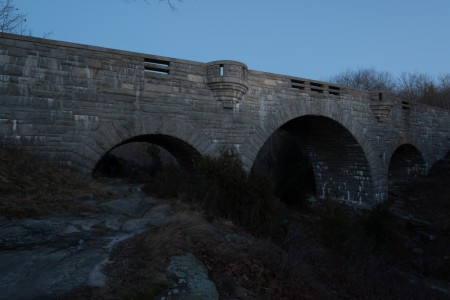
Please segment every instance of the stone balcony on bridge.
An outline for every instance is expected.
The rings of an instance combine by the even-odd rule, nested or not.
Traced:
[[[215,98],[222,103],[222,108],[232,109],[241,101],[248,89],[247,80],[248,69],[246,65],[242,63],[234,61],[215,61],[207,64],[207,84],[213,93]]]

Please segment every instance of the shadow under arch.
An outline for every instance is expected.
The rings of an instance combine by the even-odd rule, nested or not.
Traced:
[[[424,159],[422,154],[417,147],[409,143],[404,143],[406,144],[399,145],[392,154],[389,162],[388,175],[389,189],[391,193],[398,191],[403,188],[404,188],[406,184],[411,182],[415,177],[421,176],[425,176],[427,171],[427,165]]]
[[[145,135],[141,135],[130,138],[114,146],[104,154],[96,164],[91,173],[94,177],[101,173],[109,154],[115,149],[126,144],[138,142],[150,143],[161,147],[169,152],[176,160],[182,169],[189,172],[193,172],[197,163],[201,157],[201,153],[188,143],[178,138],[172,136],[161,134],[147,134]]]
[[[370,205],[374,201],[372,175],[368,160],[363,149],[351,132],[339,122],[328,117],[316,115],[308,115],[295,118],[287,122],[274,131],[259,150],[252,167],[252,172],[261,171],[269,173],[274,179],[275,184],[279,185],[283,177],[294,181],[294,185],[303,185],[308,190],[302,194],[307,196],[308,192],[314,193],[317,198],[330,198]],[[299,182],[295,183],[296,179],[285,175],[277,178],[284,167],[278,165],[279,161],[279,155],[285,152],[296,155],[295,162],[303,162],[303,171],[292,174],[299,176],[298,180],[306,180],[306,184]]]

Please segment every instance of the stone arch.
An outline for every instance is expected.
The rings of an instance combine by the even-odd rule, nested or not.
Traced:
[[[210,144],[208,140],[202,133],[202,131],[197,129],[185,120],[179,120],[162,116],[155,118],[147,118],[133,117],[123,121],[118,120],[100,124],[79,142],[77,147],[72,155],[73,159],[74,168],[87,174],[91,174],[99,160],[107,153],[113,149],[126,143],[141,141],[153,143],[162,147],[170,152],[181,161],[181,164],[189,169],[187,156],[182,153],[194,153],[193,158],[210,152]]]
[[[388,174],[391,160],[392,160],[392,157],[397,150],[404,145],[409,145],[413,147],[419,153],[421,158],[424,162],[424,176],[428,170],[429,166],[428,162],[429,160],[426,155],[426,148],[423,143],[418,140],[412,135],[407,133],[404,133],[395,137],[393,142],[389,145],[386,151],[386,155],[385,159],[386,163],[386,174]]]
[[[119,147],[127,144],[139,142],[143,142],[153,144],[161,147],[169,152],[177,161],[181,168],[188,171],[193,171],[195,167],[197,161],[200,159],[201,155],[196,149],[184,141],[174,137],[166,135],[158,134],[147,134],[133,137],[122,142],[113,147],[103,155],[97,163],[93,170],[93,174],[100,168],[103,162],[108,156],[110,152]]]
[[[376,203],[387,199],[387,181],[385,175],[381,173],[383,166],[383,162],[380,158],[379,153],[375,151],[372,144],[373,140],[367,133],[367,126],[360,123],[361,118],[354,117],[354,112],[346,108],[343,104],[341,99],[331,98],[322,98],[318,99],[306,95],[300,98],[285,100],[281,100],[272,107],[267,107],[265,113],[261,117],[261,122],[255,124],[253,132],[244,143],[239,151],[245,167],[250,170],[257,156],[259,151],[271,134],[283,125],[291,120],[304,116],[318,116],[325,117],[334,121],[352,135],[361,152],[361,156],[364,157],[368,165],[367,175],[365,172],[365,178],[369,179],[357,194],[361,195],[357,197],[350,196],[353,200],[366,203],[371,202]],[[348,199],[348,196],[341,195],[342,199]],[[368,102],[366,109],[370,110]]]
[[[274,193],[281,201],[288,205],[299,206],[306,204],[305,200],[311,195],[316,193],[316,184],[313,169],[311,163],[306,154],[304,145],[302,145],[300,139],[282,126],[273,133],[269,137],[261,148],[251,169],[251,173],[259,172],[265,173],[272,178],[274,185]]]
[[[364,150],[361,145],[349,129],[334,119],[325,116],[315,115],[305,115],[291,119],[280,126],[275,130],[261,147],[256,156],[255,162],[255,166],[260,163],[257,159],[260,159],[263,151],[271,141],[273,135],[282,132],[291,136],[300,146],[302,151],[310,162],[314,173],[315,190],[317,198],[325,198],[330,197],[336,199],[354,202],[361,204],[368,204],[374,200],[373,193],[373,184],[371,168]]]
[[[406,143],[398,146],[392,154],[389,160],[388,177],[390,191],[395,191],[402,188],[405,184],[409,182],[414,178],[418,176],[422,176],[426,175],[427,169],[427,165],[425,160],[422,154],[418,148],[412,144]]]

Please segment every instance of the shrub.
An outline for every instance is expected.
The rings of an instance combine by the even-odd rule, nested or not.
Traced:
[[[38,217],[56,214],[65,214],[71,212],[76,212],[91,211],[93,207],[81,203],[75,200],[76,196],[92,195],[99,196],[102,186],[99,182],[90,181],[76,173],[53,164],[37,156],[29,154],[20,149],[6,148],[0,143],[0,216],[11,218],[19,218]]]
[[[177,166],[173,165],[164,165],[166,166],[161,166],[155,174],[150,180],[150,182],[143,186],[143,191],[145,192],[159,198],[175,198],[182,194],[182,193],[186,188],[187,183],[186,178],[187,174]]]
[[[230,151],[222,151],[219,157],[203,157],[194,172],[190,174],[177,170],[169,170],[162,168],[151,182],[143,190],[158,197],[180,197],[202,210],[211,217],[225,218],[246,228],[256,235],[262,236],[280,237],[282,230],[282,220],[285,206],[273,195],[273,185],[269,177],[259,173],[248,177],[238,156]]]
[[[350,240],[353,233],[354,226],[353,226],[348,209],[342,204],[328,199],[320,205],[318,209],[319,222],[318,227],[319,233],[322,240],[326,247],[336,250],[342,250]]]
[[[281,201],[290,206],[294,205],[298,208],[304,209],[308,207],[307,197],[310,193],[314,193],[315,187],[314,176],[312,167],[304,155],[298,155],[302,152],[298,146],[290,157],[284,159],[282,166],[275,176],[276,180],[275,195],[280,198]]]
[[[379,244],[385,244],[395,240],[395,226],[396,218],[390,210],[390,204],[386,202],[376,204],[363,220],[363,224],[366,235],[370,238],[374,239],[375,242]]]
[[[191,198],[194,202],[201,203],[201,207],[209,214],[231,220],[237,224],[243,226],[253,233],[257,235],[271,236],[273,238],[280,238],[282,230],[282,221],[284,210],[284,205],[273,195],[273,184],[270,178],[260,173],[256,173],[249,177],[243,168],[242,163],[236,154],[229,151],[222,151],[219,157],[214,158],[210,157],[205,157],[199,165],[199,180],[196,184],[200,185],[201,189],[193,189],[198,193]]]

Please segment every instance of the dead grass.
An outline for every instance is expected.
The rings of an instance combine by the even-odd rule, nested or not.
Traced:
[[[428,176],[424,178],[419,178],[412,184],[408,188],[406,192],[405,205],[409,212],[420,218],[430,221],[433,225],[442,228],[450,228],[450,220],[448,217],[450,214],[450,165],[446,165],[443,161],[440,161],[431,169]]]
[[[0,215],[9,218],[14,218],[35,217],[56,214],[89,210],[90,208],[79,204],[73,201],[74,196],[89,194],[95,194],[99,192],[100,184],[88,180],[73,172],[49,164],[44,162],[39,158],[28,154],[16,149],[6,149],[0,147]]]
[[[417,238],[422,247],[421,262],[419,265],[421,271],[425,276],[450,282],[450,217],[450,162],[440,161],[431,169],[428,176],[424,178],[419,178],[412,184],[408,188],[404,202],[406,210],[414,217],[424,221],[424,224],[415,224],[413,229],[421,234]]]

